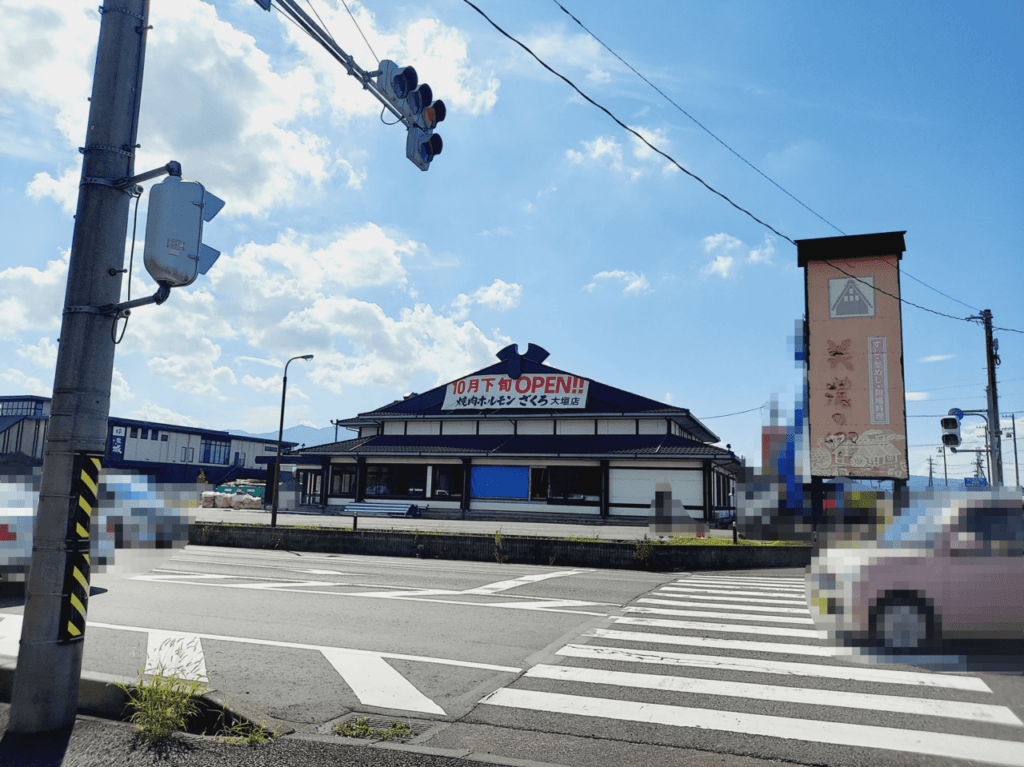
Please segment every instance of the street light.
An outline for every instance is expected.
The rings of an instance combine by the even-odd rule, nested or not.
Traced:
[[[313,359],[313,354],[292,357],[286,363],[283,379],[281,409],[278,444],[277,445],[277,458],[275,465],[274,477],[271,526],[276,528],[277,515],[279,499],[280,473],[282,453],[283,425],[285,409],[285,401],[287,381],[287,371],[289,363],[297,359],[308,360]]]

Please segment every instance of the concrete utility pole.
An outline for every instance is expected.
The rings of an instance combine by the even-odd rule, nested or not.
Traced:
[[[150,0],[104,0],[81,182],[72,245],[38,510],[34,531],[32,564],[27,585],[23,629],[14,683],[8,732],[37,734],[73,724],[77,710],[89,584],[88,548],[90,515],[95,502],[100,459],[105,449],[115,345],[111,336],[114,318],[95,309],[119,302],[131,192],[116,183],[133,175]]]
[[[928,487],[933,487],[933,460],[930,456],[928,459],[929,472],[928,479]]]
[[[989,451],[991,464],[990,469],[990,479],[992,487],[1001,487],[1003,483],[1003,473],[1001,449],[1001,427],[999,419],[998,399],[995,368],[1001,363],[998,354],[998,341],[993,338],[992,312],[986,308],[979,316],[968,318],[981,320],[985,329],[988,380],[987,395],[987,405],[988,419],[987,428]]]

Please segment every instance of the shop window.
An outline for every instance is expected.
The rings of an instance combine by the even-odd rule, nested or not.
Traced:
[[[461,499],[463,494],[463,467],[458,465],[433,466],[432,487],[432,498],[441,500],[450,498],[455,499]]]
[[[550,467],[549,475],[548,499],[563,502],[599,502],[601,490],[601,472],[599,467]]]
[[[183,462],[187,462],[187,447],[184,446],[180,449],[182,450],[181,457],[181,461]]]
[[[168,440],[168,436],[167,434],[163,434],[160,436],[160,440],[163,442],[167,442]]]
[[[367,477],[366,486],[366,493],[367,497],[376,496],[425,497],[426,483],[426,465],[381,464],[382,465],[367,465],[366,470]]]
[[[473,466],[471,473],[471,498],[494,498],[527,499],[529,495],[529,467],[507,466]]]
[[[548,499],[549,470],[547,468],[531,468],[530,473],[530,500],[535,500],[544,501]]]
[[[213,440],[203,438],[200,448],[201,452],[200,462],[224,465],[229,464],[230,442]]]
[[[151,440],[156,441],[158,438],[159,434],[157,430],[152,430],[151,435]]]
[[[149,429],[142,429],[141,432],[141,440],[145,440],[149,438]]]
[[[332,467],[330,487],[330,495],[335,496],[344,496],[355,497],[357,471],[356,466],[352,466],[336,466]]]
[[[138,428],[136,427],[131,427],[130,432],[130,437],[133,438],[137,438],[138,436]]]

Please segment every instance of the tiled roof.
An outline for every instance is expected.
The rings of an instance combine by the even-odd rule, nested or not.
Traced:
[[[635,455],[704,458],[736,459],[729,450],[672,435],[505,435],[461,435],[455,436],[427,435],[382,435],[340,442],[297,451],[301,454],[365,455],[384,454],[402,454],[406,455],[433,454],[522,456],[541,456]]]
[[[589,382],[586,408],[556,411],[549,408],[523,409],[482,408],[447,411],[442,409],[447,385],[442,385],[421,394],[415,394],[342,422],[348,425],[372,422],[374,418],[392,418],[406,416],[421,418],[440,418],[448,416],[505,416],[558,415],[569,418],[607,416],[625,416],[640,417],[647,416],[670,417],[707,442],[716,442],[719,438],[684,408],[677,408],[587,378]],[[523,374],[577,375],[524,359],[521,363]],[[475,372],[468,375],[504,375],[508,369],[505,361]]]

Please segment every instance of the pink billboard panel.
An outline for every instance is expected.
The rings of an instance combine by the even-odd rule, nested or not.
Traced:
[[[808,372],[810,459],[812,476],[884,479],[908,478],[899,269],[904,233],[885,234],[798,241],[801,263],[804,267],[808,329]],[[875,255],[881,246],[889,246],[891,255]],[[860,244],[870,255],[856,256]]]

